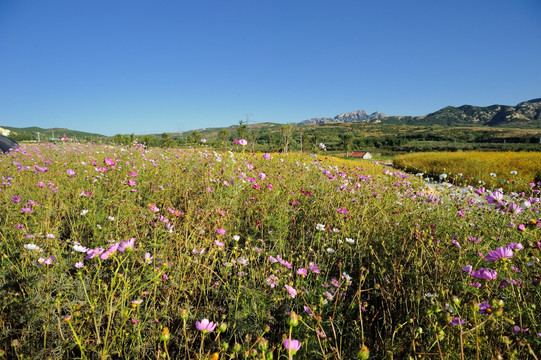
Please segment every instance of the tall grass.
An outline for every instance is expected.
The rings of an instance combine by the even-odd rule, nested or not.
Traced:
[[[105,359],[185,358],[190,359],[305,359],[498,358],[533,358],[541,351],[540,278],[540,251],[539,191],[531,186],[521,195],[467,191],[434,193],[412,176],[368,163],[352,162],[331,157],[230,152],[148,149],[141,145],[115,147],[75,144],[25,146],[0,158],[2,214],[0,285],[0,354],[6,358]]]

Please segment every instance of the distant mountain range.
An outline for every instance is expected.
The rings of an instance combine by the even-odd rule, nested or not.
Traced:
[[[385,123],[390,124],[420,125],[429,126],[433,125],[452,126],[461,126],[470,125],[500,127],[536,128],[540,125],[541,119],[541,98],[535,99],[523,102],[515,106],[495,105],[484,107],[465,105],[458,107],[448,106],[442,109],[427,115],[419,116],[389,116],[379,112],[375,112],[370,115],[361,110],[338,115],[333,118],[315,118],[299,122],[298,125],[313,125],[355,122]]]
[[[338,115],[333,118],[314,118],[302,121],[297,124],[300,125],[309,125],[332,124],[338,123],[357,122],[361,122],[378,120],[389,116],[379,112],[375,112],[369,115],[364,110],[359,110],[353,112],[345,113]]]
[[[478,126],[538,129],[541,125],[541,97],[520,103],[515,106],[495,105],[483,107],[468,105],[458,107],[448,106],[435,112],[421,116],[390,116],[377,111],[369,115],[362,110],[339,114],[332,118],[313,118],[295,124],[301,126],[364,122],[375,124],[387,124],[423,126]],[[35,140],[39,131],[42,140],[47,140],[53,138],[58,138],[65,135],[69,138],[86,139],[107,138],[104,135],[60,128],[52,128],[46,129],[38,127],[30,127],[20,128],[8,126],[0,126],[0,132],[17,140]],[[250,127],[270,130],[280,125],[266,122],[265,124],[251,125]],[[217,132],[220,128],[206,129],[206,132],[212,133]],[[225,128],[233,131],[237,126]]]

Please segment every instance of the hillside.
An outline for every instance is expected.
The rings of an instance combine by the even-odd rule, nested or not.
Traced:
[[[49,128],[45,129],[40,127],[27,127],[21,128],[6,126],[1,126],[2,129],[10,130],[9,137],[17,141],[32,140],[37,140],[39,135],[41,140],[49,140],[58,138],[62,136],[75,139],[90,139],[105,138],[106,136],[99,134],[67,129],[65,128]]]
[[[520,103],[515,106],[499,105],[495,105],[483,107],[468,105],[464,105],[459,107],[449,106],[429,114],[420,116],[389,116],[379,112],[375,112],[369,115],[363,110],[340,114],[332,118],[315,118],[299,122],[297,125],[314,125],[335,124],[355,122],[361,122],[429,126],[437,125],[446,126],[482,126],[501,127],[524,128],[537,128],[541,120],[541,98],[538,98]]]

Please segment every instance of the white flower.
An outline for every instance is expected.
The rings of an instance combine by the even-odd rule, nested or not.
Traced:
[[[329,247],[329,248],[326,249],[329,254],[334,254],[335,252],[335,250]]]
[[[113,221],[115,220],[115,217],[110,216],[109,215],[108,220]]]
[[[517,175],[518,173],[518,172],[514,170],[509,173],[512,175]]]
[[[447,174],[443,173],[444,174],[440,174],[439,177],[440,181],[441,181],[447,178],[448,176]]]
[[[84,253],[86,253],[88,249],[85,247],[78,244],[73,246],[74,251]]]
[[[80,212],[81,217],[82,216],[86,215],[89,211],[90,210],[85,210],[87,209],[83,210]]]
[[[319,148],[322,149],[326,149],[326,147],[324,143],[319,143]]]
[[[498,176],[494,173],[490,173],[490,176],[494,177]]]
[[[320,231],[324,231],[325,229],[325,225],[321,224],[317,224],[316,227],[316,229]]]
[[[354,244],[355,242],[355,240],[350,238],[346,238],[345,241],[350,244]]]
[[[234,241],[239,241],[240,240],[240,236],[239,235],[235,235],[232,237]]]
[[[40,247],[34,244],[25,244],[24,247],[25,249],[30,250],[37,251],[37,252],[41,251]]]

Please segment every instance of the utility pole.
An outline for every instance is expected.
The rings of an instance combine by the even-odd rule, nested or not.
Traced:
[[[40,141],[40,132],[37,132],[38,140],[39,143]]]

